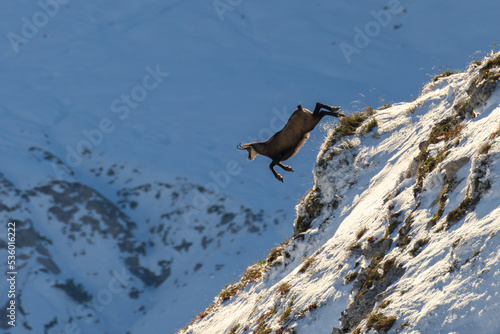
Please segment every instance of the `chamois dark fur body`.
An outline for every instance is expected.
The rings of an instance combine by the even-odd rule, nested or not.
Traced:
[[[264,142],[257,142],[240,145],[237,148],[241,150],[247,150],[249,160],[253,160],[256,155],[260,154],[268,157],[272,160],[270,168],[274,175],[279,181],[283,182],[283,177],[274,170],[274,166],[278,165],[286,171],[294,172],[290,166],[283,165],[281,162],[286,160],[294,156],[309,137],[309,134],[321,120],[325,116],[341,117],[345,115],[337,112],[341,107],[333,107],[318,103],[313,112],[303,108],[300,104],[294,112],[293,112],[284,128],[276,133],[268,140]],[[322,110],[327,109],[328,111]]]

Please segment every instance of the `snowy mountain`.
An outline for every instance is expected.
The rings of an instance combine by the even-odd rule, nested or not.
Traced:
[[[1,175],[2,219],[15,224],[18,289],[18,326],[37,333],[43,329],[47,332],[94,332],[96,327],[103,332],[126,332],[155,305],[159,314],[168,311],[159,306],[163,302],[173,306],[191,295],[197,301],[195,293],[206,293],[214,289],[202,283],[218,272],[223,277],[229,273],[226,265],[236,253],[242,260],[249,256],[257,256],[245,242],[256,242],[280,216],[272,217],[261,212],[256,212],[224,196],[218,195],[203,187],[194,185],[184,180],[178,180],[175,184],[157,183],[122,189],[117,192],[117,200],[113,203],[95,190],[79,182],[52,181],[46,185],[23,190]],[[193,197],[210,198],[212,203],[204,207],[197,206]],[[165,321],[174,323],[176,319],[165,313]],[[4,304],[1,317],[6,318],[8,304]],[[2,251],[7,251],[7,243],[1,240]],[[3,330],[11,328],[7,323],[2,323]],[[124,314],[128,314],[126,318],[115,321]],[[32,149],[37,156],[40,152],[36,149]],[[71,302],[60,303],[66,299]],[[162,204],[167,200],[169,205]]]
[[[226,284],[239,278],[244,269],[293,233],[295,206],[315,181],[311,170],[324,137],[337,121],[323,121],[290,164],[295,169],[281,185],[273,178],[263,157],[251,162],[235,148],[238,143],[266,139],[283,126],[299,102],[310,109],[316,102],[342,106],[346,115],[366,105],[378,106],[395,101],[409,101],[433,72],[462,68],[476,51],[496,48],[499,3],[489,1],[443,0],[403,2],[380,0],[350,2],[317,0],[310,2],[270,1],[88,0],[20,0],[0,2],[0,76],[0,215],[5,227],[0,230],[0,269],[9,273],[9,223],[16,224],[15,298],[9,297],[10,281],[0,280],[0,307],[16,301],[16,328],[9,325],[5,316],[12,311],[2,308],[1,333],[175,333],[206,307]]]
[[[500,75],[500,52],[480,61],[474,61],[464,73],[445,73],[434,78],[413,102],[396,104],[377,110],[371,109],[344,117],[339,125],[331,129],[320,150],[314,169],[314,185],[297,206],[293,237],[271,251],[268,258],[249,267],[238,282],[229,285],[217,295],[212,305],[194,319],[181,333],[493,333],[500,333],[500,260],[500,90],[497,86]]]

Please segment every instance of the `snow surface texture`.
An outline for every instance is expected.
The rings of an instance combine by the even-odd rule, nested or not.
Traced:
[[[488,1],[455,1],[452,8],[447,0],[392,3],[385,0],[353,2],[232,1],[231,10],[220,16],[212,1],[147,0],[141,1],[96,0],[82,1],[36,1],[21,0],[0,2],[0,29],[3,41],[0,45],[0,144],[2,192],[0,205],[2,221],[18,220],[18,304],[16,333],[104,332],[173,332],[198,314],[219,290],[286,235],[290,235],[294,206],[313,182],[311,171],[323,135],[318,127],[299,154],[290,161],[296,173],[286,175],[285,184],[277,184],[262,157],[249,164],[245,153],[235,150],[236,143],[266,138],[281,127],[299,102],[310,109],[316,101],[342,106],[347,114],[354,99],[377,107],[381,98],[391,101],[408,100],[420,87],[434,67],[460,69],[476,50],[488,50],[497,36],[499,3]],[[372,12],[380,13],[389,5],[393,12],[377,34],[356,47],[356,32],[377,21]],[[342,50],[343,42],[360,49],[347,59]],[[6,294],[1,294],[0,305],[7,303]],[[1,240],[6,240],[6,229],[0,231]],[[6,250],[2,243],[0,256],[5,258]]]
[[[223,298],[223,293],[216,297],[213,305],[182,333],[369,333],[381,332],[398,333],[500,333],[500,183],[500,88],[496,89],[483,106],[474,109],[474,115],[458,115],[459,106],[469,99],[467,87],[484,84],[482,73],[493,73],[496,83],[500,74],[500,54],[495,54],[498,64],[489,72],[484,70],[488,60],[472,64],[466,72],[441,78],[427,85],[420,96],[411,103],[399,103],[388,108],[364,114],[368,117],[352,135],[338,135],[338,129],[332,129],[319,154],[314,170],[315,180],[314,187],[297,207],[296,236],[273,251],[267,261],[257,263],[248,269],[241,282],[248,281],[230,298]],[[249,272],[256,279],[248,283]],[[377,126],[367,126],[375,118]],[[426,168],[432,162],[436,162],[433,168]],[[457,216],[459,207],[465,209]],[[472,204],[467,199],[476,199]]]

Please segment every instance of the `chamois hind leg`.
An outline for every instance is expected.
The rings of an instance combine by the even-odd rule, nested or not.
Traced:
[[[277,162],[273,161],[269,166],[273,174],[276,178],[277,179],[282,182],[284,182],[283,179],[283,177],[275,171],[274,167],[278,164]]]
[[[323,115],[321,116],[328,115],[332,115],[336,116],[335,114],[337,113],[334,113],[342,108],[340,107],[333,107],[317,102],[315,108],[313,112],[313,116]],[[322,111],[320,110],[322,109],[326,109],[330,111],[330,113]]]
[[[290,172],[294,172],[293,171],[292,167],[291,167],[287,165],[285,165],[280,162],[278,163],[277,164],[277,165],[286,171]]]

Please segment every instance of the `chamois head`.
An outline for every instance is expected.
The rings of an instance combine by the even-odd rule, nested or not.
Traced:
[[[254,158],[260,153],[257,153],[257,152],[253,146],[253,143],[244,144],[242,145],[241,143],[237,145],[237,148],[240,150],[247,150],[248,152],[248,159],[250,160],[254,160]]]

